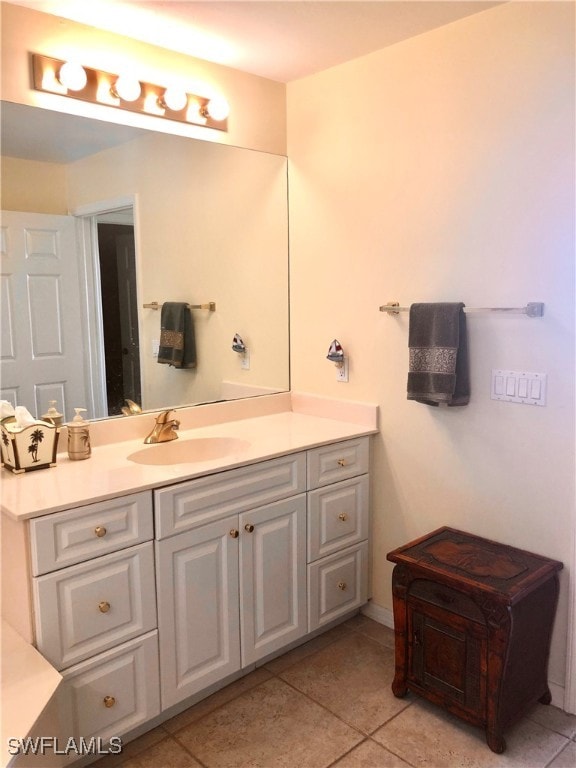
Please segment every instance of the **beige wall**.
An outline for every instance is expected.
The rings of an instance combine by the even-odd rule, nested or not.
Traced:
[[[574,6],[558,3],[509,3],[287,86],[290,201],[292,389],[379,403],[381,434],[375,441],[373,497],[374,561],[372,583],[375,604],[391,609],[390,568],[385,553],[404,542],[446,524],[559,559],[566,563],[549,675],[554,683],[564,685],[569,577],[574,540]],[[394,299],[405,305],[415,301],[463,301],[470,306],[522,306],[532,300],[546,303],[545,317],[469,315],[472,398],[467,408],[433,408],[406,400],[408,315],[386,316],[377,307]],[[491,368],[547,373],[548,401],[544,408],[490,400]],[[336,383],[334,366],[324,359],[332,338],[337,337],[350,357],[350,383]]]
[[[5,210],[57,214],[67,214],[66,187],[66,175],[65,166],[58,164],[26,160],[2,156],[0,166],[0,209]]]
[[[285,85],[279,83],[93,28],[7,3],[1,3],[1,94],[3,100],[145,128],[197,138],[202,140],[247,147],[285,155]],[[61,59],[73,58],[87,66],[113,73],[119,72],[127,67],[133,68],[142,80],[159,85],[169,84],[174,77],[191,92],[201,96],[208,95],[214,89],[226,97],[231,107],[227,132],[197,127],[159,118],[144,116],[118,109],[88,104],[76,99],[38,92],[30,87],[29,53],[37,53]]]

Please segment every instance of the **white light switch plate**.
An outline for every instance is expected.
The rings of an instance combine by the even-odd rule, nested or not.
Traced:
[[[546,406],[547,375],[545,373],[523,372],[498,369],[492,369],[491,399],[542,406]]]

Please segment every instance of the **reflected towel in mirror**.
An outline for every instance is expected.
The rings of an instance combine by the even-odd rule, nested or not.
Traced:
[[[177,368],[196,368],[196,347],[192,315],[188,304],[183,302],[167,302],[162,305],[160,343],[158,354],[158,363],[171,365]]]

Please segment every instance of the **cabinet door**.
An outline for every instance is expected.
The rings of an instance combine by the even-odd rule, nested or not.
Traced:
[[[485,627],[460,615],[417,600],[408,599],[408,628],[409,646],[408,677],[411,684],[417,686],[420,692],[437,702],[446,702],[455,705],[460,709],[483,720],[485,716],[487,653],[487,633]]]
[[[241,536],[240,561],[241,627],[242,663],[245,667],[306,634],[306,496],[302,495],[241,514],[239,527]]]
[[[240,669],[238,571],[238,544],[237,517],[234,516],[164,540],[156,542],[162,709],[165,709]]]

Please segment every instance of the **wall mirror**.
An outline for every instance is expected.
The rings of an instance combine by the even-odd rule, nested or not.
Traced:
[[[119,414],[127,398],[136,400],[143,410],[183,406],[289,390],[287,159],[282,156],[122,126],[21,105],[3,103],[1,112],[2,196],[2,398],[24,406],[40,417],[53,399],[68,420],[77,406],[87,407],[90,419]],[[157,362],[161,311],[148,305],[182,301],[198,308],[191,309],[197,366],[185,370]],[[235,333],[240,335],[248,351],[243,355],[231,349]],[[124,369],[132,371],[131,385],[118,384]],[[106,335],[117,344],[111,353]],[[128,296],[120,304],[115,292]],[[37,211],[29,201],[40,200]]]

